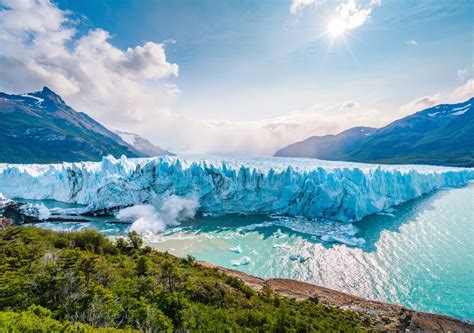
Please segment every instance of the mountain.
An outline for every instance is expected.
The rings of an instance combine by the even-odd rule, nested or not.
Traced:
[[[372,135],[376,130],[375,128],[365,127],[355,127],[344,131],[336,135],[314,136],[302,141],[290,145],[276,152],[274,156],[283,157],[310,157],[320,159],[329,159],[329,160],[339,157],[340,152],[344,151],[347,147],[355,143],[363,140],[368,136]]]
[[[396,121],[382,128],[361,143],[353,145],[343,152],[344,159],[354,161],[398,164],[402,163],[433,164],[457,166],[474,166],[474,113],[473,109],[474,97],[465,102],[456,104],[443,104],[416,113]]]
[[[337,148],[324,155],[319,154],[320,145],[315,146],[310,139],[289,146],[277,152],[276,156],[318,157],[324,159],[376,163],[404,164],[408,163],[421,164],[431,164],[470,167],[474,166],[474,113],[473,109],[474,97],[467,101],[456,104],[444,104],[426,109],[393,122],[384,127],[377,130],[361,140],[357,140]],[[305,154],[296,154],[301,152]]]
[[[154,145],[146,139],[136,134],[120,131],[115,131],[116,134],[120,136],[121,139],[141,153],[147,156],[157,156],[170,155],[174,155],[174,154],[155,145]]]
[[[64,102],[61,97],[45,86],[42,91],[18,95],[12,95],[0,92],[0,162],[15,163],[45,163],[85,161],[99,160],[104,156],[109,154],[119,157],[123,154],[129,157],[138,157],[144,155],[125,142],[116,134],[110,131],[85,113],[75,111]]]

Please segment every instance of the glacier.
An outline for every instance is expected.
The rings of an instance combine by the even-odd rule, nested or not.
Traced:
[[[466,186],[474,177],[474,169],[415,165],[382,165],[327,161],[299,158],[200,156],[184,156],[127,159],[123,155],[119,160],[107,155],[101,162],[87,162],[38,165],[12,164],[0,164],[0,193],[9,198],[48,200],[48,199],[84,205],[84,212],[93,212],[155,202],[166,196],[177,196],[187,198],[198,198],[200,213],[221,214],[235,213],[254,214],[274,214],[328,219],[348,223],[359,221],[367,215],[387,211],[391,207],[444,187]]]

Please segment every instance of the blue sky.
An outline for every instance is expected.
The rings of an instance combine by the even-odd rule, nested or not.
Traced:
[[[469,1],[415,1],[399,0],[385,1],[373,10],[370,20],[345,36],[353,55],[341,40],[337,40],[327,55],[331,36],[324,36],[326,27],[325,21],[331,17],[332,11],[340,2],[332,1],[323,8],[306,8],[296,15],[289,13],[289,1],[66,1],[59,2],[61,8],[72,10],[87,17],[85,28],[100,27],[110,32],[116,45],[123,48],[137,45],[149,40],[156,41],[173,40],[177,43],[166,46],[169,60],[180,65],[180,75],[174,80],[183,92],[178,102],[178,111],[201,118],[242,120],[264,118],[282,115],[293,109],[304,108],[314,104],[329,104],[351,99],[364,103],[396,107],[412,99],[438,91],[448,90],[459,84],[457,70],[471,64],[473,55],[473,3]],[[417,41],[417,46],[406,43],[411,40]]]
[[[184,130],[194,134],[204,122],[228,131],[243,139],[229,144],[229,149],[199,140],[200,148],[188,143],[194,138],[181,134],[170,140],[172,133],[157,126],[161,134],[156,134],[152,128],[147,129],[137,120],[130,121],[118,115],[127,125],[112,120],[109,112],[91,114],[107,125],[133,130],[152,138],[155,142],[178,151],[248,153],[266,154],[282,145],[309,135],[333,133],[354,125],[380,126],[402,116],[437,103],[452,102],[472,94],[473,30],[473,1],[348,0],[216,1],[149,1],[113,0],[77,1],[63,0],[49,4],[63,13],[62,27],[73,27],[74,35],[65,44],[74,48],[75,42],[97,28],[109,33],[107,43],[122,51],[152,42],[161,45],[166,55],[166,65],[173,64],[180,68],[177,74],[169,72],[147,80],[135,79],[148,88],[158,81],[161,86],[171,87],[175,92],[171,98],[162,98],[156,107],[177,121],[166,120],[166,126],[183,126]],[[353,6],[347,17],[361,19],[351,28],[347,22],[343,24],[342,33],[337,36],[329,31],[333,21],[338,19],[349,5]],[[93,103],[82,103],[74,91],[69,99],[75,107],[96,109]],[[205,140],[217,141],[225,135],[215,128],[215,133]],[[261,128],[273,131],[258,138]],[[85,89],[81,88],[83,98],[87,96]],[[149,111],[133,110],[133,114]],[[248,150],[249,145],[258,147]]]

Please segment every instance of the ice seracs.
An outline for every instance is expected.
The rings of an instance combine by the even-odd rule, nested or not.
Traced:
[[[465,186],[474,176],[474,169],[407,165],[387,166],[341,162],[333,162],[310,159],[258,157],[249,158],[180,156],[136,159],[106,157],[100,162],[68,163],[43,165],[26,165],[0,164],[0,192],[10,198],[39,199],[49,199],[86,205],[88,211],[92,211],[152,203],[165,197],[176,196],[174,201],[195,200],[201,213],[224,214],[228,213],[275,214],[321,218],[348,223],[360,220],[367,215],[379,212],[443,187]],[[173,212],[174,206],[170,204],[169,211]]]

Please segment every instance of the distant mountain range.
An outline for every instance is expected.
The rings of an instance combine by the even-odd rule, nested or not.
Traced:
[[[115,133],[120,136],[121,139],[134,148],[143,154],[147,156],[155,156],[170,155],[174,155],[174,154],[151,143],[146,139],[136,134],[116,130]]]
[[[314,136],[299,142],[290,145],[278,151],[274,156],[287,157],[311,157],[320,159],[331,160],[341,158],[340,153],[347,147],[355,143],[362,141],[375,132],[378,129],[367,127],[355,127],[344,131],[336,135]]]
[[[112,132],[86,114],[75,110],[65,104],[61,97],[45,86],[41,91],[19,95],[13,95],[0,92],[0,162],[13,163],[45,163],[85,161],[96,161],[106,155],[135,157],[168,155],[173,155],[136,134],[118,131]],[[427,109],[393,122],[383,128],[355,127],[344,131],[336,135],[314,136],[303,141],[292,144],[276,152],[275,156],[290,157],[306,157],[322,159],[362,162],[403,164],[408,163],[459,166],[474,166],[474,97],[467,101],[457,104],[444,104]]]
[[[457,104],[444,104],[429,108],[393,122],[379,129],[360,127],[352,128],[336,135],[316,136],[290,145],[276,152],[275,156],[288,157],[306,157],[330,160],[336,160],[375,163],[382,163],[403,164],[408,163],[474,167],[474,113],[473,109],[474,97],[465,102]]]
[[[118,135],[106,128],[86,114],[75,110],[65,104],[61,97],[45,86],[41,91],[19,95],[12,95],[0,92],[0,162],[13,163],[51,163],[67,161],[71,162],[80,161],[96,161],[109,154],[119,157],[123,154],[129,157],[150,156],[139,148],[129,144]]]

